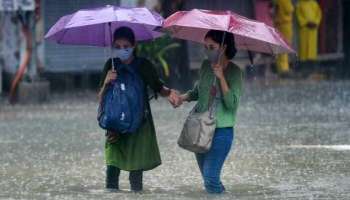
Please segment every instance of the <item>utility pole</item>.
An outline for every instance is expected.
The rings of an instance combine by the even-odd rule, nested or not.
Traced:
[[[31,43],[32,50],[31,52],[30,63],[28,67],[28,76],[30,81],[32,82],[38,80],[37,63],[36,64],[37,53],[36,34],[36,23],[35,16],[34,12],[30,12],[30,13],[28,16],[28,29],[30,33],[29,37],[32,37],[30,38],[32,45]]]

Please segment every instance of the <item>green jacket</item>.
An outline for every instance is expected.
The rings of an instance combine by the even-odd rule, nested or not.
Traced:
[[[225,77],[227,82],[230,89],[226,94],[222,95],[217,105],[216,112],[217,128],[234,127],[236,120],[236,115],[240,99],[242,88],[242,80],[243,74],[240,68],[231,62],[230,62],[225,72]],[[200,79],[192,90],[188,91],[189,99],[191,101],[198,101],[197,106],[197,110],[200,112],[205,112],[208,108],[210,93],[210,89],[212,85],[215,76],[211,68],[211,63],[206,59],[202,64],[200,71]],[[219,81],[217,81],[218,86],[219,88]]]

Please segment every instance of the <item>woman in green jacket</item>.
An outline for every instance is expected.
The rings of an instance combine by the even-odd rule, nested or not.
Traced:
[[[197,101],[197,112],[203,112],[208,109],[212,91],[212,86],[214,82],[214,78],[216,78],[216,101],[216,110],[216,128],[211,148],[207,153],[196,154],[196,157],[206,190],[210,193],[222,193],[225,189],[220,179],[221,170],[225,160],[231,148],[233,140],[235,121],[236,123],[236,114],[240,99],[242,87],[242,72],[238,66],[231,62],[236,53],[234,38],[233,34],[215,30],[210,30],[205,37],[205,46],[208,59],[203,61],[200,72],[200,79],[194,88],[190,91],[182,95],[178,104],[174,104],[175,107],[180,105],[184,101]]]
[[[106,132],[105,155],[106,163],[107,167],[106,172],[106,189],[119,189],[119,177],[121,169],[130,172],[129,178],[132,191],[141,191],[143,187],[142,182],[143,171],[150,170],[160,165],[161,161],[152,115],[150,111],[150,106],[148,101],[146,101],[145,106],[149,112],[147,112],[145,119],[143,123],[136,133],[123,135],[109,131]],[[136,45],[135,36],[132,30],[127,27],[121,27],[116,30],[113,35],[114,62],[119,64],[136,67],[138,68],[139,75],[144,82],[146,86],[150,87],[154,92],[158,93],[162,96],[170,98],[168,100],[177,99],[177,95],[175,91],[165,87],[163,83],[158,76],[157,72],[151,62],[144,58],[137,57],[134,51]],[[110,58],[106,63],[103,71],[103,75],[101,81],[101,89],[99,94],[100,100],[102,99],[107,85],[113,80],[117,78],[118,71],[112,71]]]

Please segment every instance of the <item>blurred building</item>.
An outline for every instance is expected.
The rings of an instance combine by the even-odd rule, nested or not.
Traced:
[[[254,0],[136,0],[64,0],[60,1],[54,0],[0,0],[0,68],[5,74],[3,81],[7,87],[11,77],[15,74],[23,59],[26,44],[24,38],[22,23],[25,10],[33,10],[33,2],[40,1],[40,8],[35,12],[38,17],[35,33],[35,41],[37,52],[35,62],[39,69],[44,69],[42,75],[51,81],[53,87],[65,87],[98,81],[102,63],[109,57],[109,50],[100,48],[71,46],[59,45],[44,41],[43,36],[56,21],[62,16],[83,8],[89,8],[107,5],[107,4],[132,6],[139,5],[144,5],[149,7],[158,9],[164,14],[168,15],[177,10],[188,10],[193,8],[219,10],[231,10],[247,17],[254,18],[255,9]],[[350,57],[349,38],[344,36],[350,33],[349,27],[350,19],[350,0],[319,0],[323,13],[319,36],[319,60],[323,69],[331,69],[337,73],[344,75],[349,72]],[[186,46],[188,58],[183,60],[189,64],[180,66],[187,66],[194,71],[199,67],[204,55],[202,49],[201,45],[188,42]],[[236,60],[244,66],[248,62],[246,52],[240,52],[237,56]],[[293,47],[297,50],[297,33],[293,40]],[[174,70],[177,74],[186,73],[187,75],[187,70]],[[11,5],[18,8],[11,11]],[[297,32],[296,24],[293,31]],[[176,4],[182,5],[176,8]],[[160,4],[164,8],[159,8]]]
[[[8,90],[11,80],[21,64],[26,50],[26,38],[24,33],[23,26],[26,22],[29,12],[33,12],[34,8],[23,11],[19,6],[29,2],[35,5],[35,1],[39,9],[35,11],[36,22],[33,39],[35,42],[36,56],[35,63],[40,72],[42,72],[41,76],[48,78],[53,83],[52,86],[64,87],[63,89],[77,85],[85,84],[82,82],[88,82],[89,76],[96,76],[96,81],[98,78],[98,74],[101,69],[101,65],[109,57],[109,51],[106,49],[82,46],[72,46],[60,45],[45,41],[44,36],[49,29],[59,18],[63,16],[84,8],[91,8],[108,5],[119,5],[119,0],[66,0],[62,1],[50,0],[0,0],[0,20],[1,24],[0,35],[0,42],[1,46],[0,51],[0,64],[5,75],[4,80],[5,88]]]
[[[348,37],[350,34],[350,0],[343,0],[342,3],[343,15],[342,19],[343,19],[342,27],[343,31],[343,42],[344,60],[342,72],[343,73],[345,77],[350,77],[350,38]]]
[[[105,61],[108,59],[110,52],[108,48],[91,47],[83,46],[74,46],[60,45],[43,41],[43,60],[45,68],[45,76],[51,81],[53,86],[57,85],[62,81],[62,77],[65,77],[65,88],[70,86],[85,87],[89,87],[90,82],[96,82],[99,78],[99,73]],[[119,5],[119,0],[65,0],[65,2],[53,0],[44,0],[42,3],[42,13],[44,21],[43,33],[46,33],[49,29],[60,17],[84,8],[90,8],[99,7],[107,5]]]
[[[346,13],[349,12],[348,4],[349,0],[318,0],[323,13],[323,16],[319,33],[319,41],[318,50],[319,54],[318,58],[320,71],[321,70],[342,75],[343,74],[342,63],[344,59],[344,48],[347,49],[343,44],[349,44],[344,37],[344,32],[348,29],[346,24],[349,20]],[[198,8],[207,9],[230,10],[250,18],[254,18],[255,7],[254,4],[259,2],[252,0],[219,0],[215,1],[207,0],[188,0],[186,3],[186,9]],[[191,68],[197,68],[203,55],[198,51],[199,47],[195,44],[189,44],[189,49],[191,61]],[[237,57],[236,60],[244,66],[248,62],[245,55],[242,51]],[[298,34],[295,34],[293,40],[293,48],[297,50]],[[294,27],[294,32],[298,33],[296,21]],[[293,0],[294,4],[298,1],[297,0]],[[291,62],[296,62],[295,58]]]
[[[339,0],[335,0],[331,1],[327,0],[318,0],[323,13],[322,21],[321,23],[319,37],[319,51],[321,59],[338,59],[343,57],[343,12],[345,12],[342,5],[343,1]]]
[[[322,11],[322,16],[321,23],[319,28],[318,41],[318,59],[317,57],[318,64],[317,71],[323,72],[331,76],[344,77],[344,67],[343,62],[346,58],[346,55],[344,53],[344,48],[346,44],[346,38],[344,38],[345,33],[346,29],[346,19],[346,13],[350,11],[345,5],[348,0],[317,0],[320,6]],[[299,34],[295,34],[293,45],[296,50],[299,38]],[[295,24],[294,28],[295,33],[298,33],[297,25]],[[293,0],[295,4],[298,0]]]
[[[344,18],[346,13],[350,12],[349,8],[344,7],[344,4],[346,4],[347,0],[335,0],[331,1],[327,0],[318,0],[323,14],[321,23],[319,31],[319,42],[318,47],[320,66],[321,70],[341,77],[345,77],[344,68],[343,62],[345,58],[344,49],[344,45],[346,41],[346,38],[344,38],[345,25],[349,19]]]
[[[44,57],[45,67],[46,71],[53,72],[62,72],[66,71],[79,72],[88,70],[100,70],[101,66],[100,65],[102,60],[109,56],[100,48],[88,47],[84,46],[80,47],[74,46],[70,46],[54,44],[49,42],[44,42]],[[61,17],[70,13],[72,13],[80,9],[98,7],[108,5],[119,5],[119,0],[66,0],[62,3],[64,1],[50,0],[43,0],[42,3],[42,13],[44,22],[43,33],[46,33],[53,24]]]

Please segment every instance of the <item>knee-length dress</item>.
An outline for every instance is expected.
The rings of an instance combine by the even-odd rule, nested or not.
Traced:
[[[128,171],[139,170],[150,170],[160,165],[161,163],[161,159],[154,125],[148,97],[144,107],[148,108],[148,112],[146,112],[145,120],[141,126],[136,132],[131,134],[121,135],[115,143],[110,143],[106,140],[105,147],[105,154],[106,164],[117,167],[122,170]],[[137,67],[141,77],[145,84],[147,86],[152,89],[155,93],[159,93],[163,87],[163,83],[160,79],[154,66],[151,62],[144,58],[136,57],[129,65],[139,65]],[[107,73],[111,68],[111,58],[106,63],[102,74],[101,83],[103,83]]]

